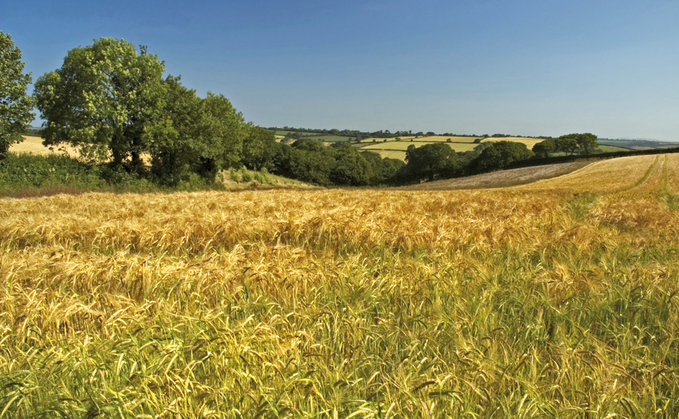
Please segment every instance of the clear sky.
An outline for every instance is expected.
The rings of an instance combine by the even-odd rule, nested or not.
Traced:
[[[207,91],[225,94],[246,119],[259,125],[372,130],[388,129],[473,134],[560,135],[573,132],[589,132],[608,138],[644,138],[679,142],[679,0],[592,0],[226,0],[222,1],[128,0],[0,1],[0,30],[11,35],[34,78],[60,67],[68,50],[90,44],[96,37],[120,37],[136,45],[144,45],[166,63],[166,73],[181,76],[184,84],[204,96]]]

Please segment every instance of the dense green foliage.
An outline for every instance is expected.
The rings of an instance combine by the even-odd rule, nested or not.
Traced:
[[[325,186],[335,185],[352,186],[362,186],[386,184],[392,182],[398,172],[404,165],[402,161],[394,159],[381,159],[376,153],[362,152],[347,144],[342,144],[336,147],[325,146],[323,142],[316,140],[301,139],[289,146],[277,142],[274,148],[274,153],[271,157],[272,172],[287,177]]]
[[[432,181],[438,178],[447,178],[456,175],[461,170],[461,161],[459,157],[451,147],[444,143],[436,143],[432,144],[427,144],[418,148],[413,145],[409,146],[406,152],[407,169],[406,176],[416,179],[427,179]]]
[[[472,169],[476,172],[486,172],[496,170],[501,170],[505,168],[514,161],[524,160],[531,157],[535,154],[527,149],[526,145],[522,143],[507,141],[501,141],[493,143],[482,151],[480,155],[472,162]]]
[[[543,158],[549,157],[553,153],[563,153],[571,155],[575,154],[584,155],[592,154],[598,150],[597,136],[590,133],[574,133],[561,136],[555,139],[547,139],[534,145],[532,150],[538,157]]]
[[[193,91],[182,86],[178,77],[169,76],[163,80],[164,63],[158,60],[157,56],[148,54],[143,46],[138,53],[133,45],[123,40],[102,37],[90,46],[75,48],[68,53],[61,68],[39,78],[35,90],[36,102],[47,125],[42,134],[46,145],[68,143],[81,149],[86,156],[102,160],[110,157],[114,168],[122,167],[131,172],[144,171],[142,157],[145,152],[151,156],[151,171],[160,184],[174,185],[187,180],[193,172],[209,180],[213,179],[219,170],[239,165],[243,151],[243,141],[252,126],[245,124],[242,116],[223,95],[209,93],[203,100]]]
[[[224,95],[209,93],[203,99],[180,83],[179,77],[169,76],[163,79],[164,64],[157,56],[148,54],[145,47],[136,50],[132,44],[120,39],[101,38],[89,46],[76,48],[68,52],[61,68],[43,75],[36,84],[35,93],[37,105],[47,125],[42,133],[45,145],[68,143],[81,149],[86,157],[99,161],[110,159],[111,170],[134,173],[141,178],[149,177],[143,161],[144,156],[150,156],[150,179],[159,185],[175,186],[197,175],[208,181],[214,181],[220,171],[243,166],[253,170],[262,170],[321,185],[365,186],[390,182],[402,164],[366,156],[352,147],[328,148],[321,141],[301,140],[292,147],[276,142],[273,132],[246,122]],[[330,130],[331,135],[341,134],[336,130]]]
[[[45,129],[42,134],[46,145],[65,143],[80,147],[90,157],[102,159],[112,156],[114,165],[121,165],[129,159],[133,167],[141,167],[140,155],[148,150],[148,139],[144,129],[161,118],[165,94],[162,82],[164,64],[154,55],[147,54],[143,47],[139,54],[133,45],[122,40],[101,37],[90,46],[76,48],[69,51],[61,68],[41,76],[35,84],[35,95],[38,108],[46,122]]]
[[[13,44],[11,36],[0,31],[0,157],[4,156],[11,144],[23,141],[22,135],[33,117],[32,109],[33,105],[30,97],[26,92],[27,85],[31,82],[31,75],[23,73],[24,64],[21,60],[21,50]]]
[[[86,163],[63,155],[53,155],[41,156],[37,155],[8,153],[6,157],[0,161],[0,195],[9,195],[25,196],[38,195],[48,195],[54,193],[77,193],[89,191],[143,192],[179,190],[204,190],[219,189],[219,185],[207,181],[195,175],[173,185],[171,189],[153,182],[153,178],[103,164]]]

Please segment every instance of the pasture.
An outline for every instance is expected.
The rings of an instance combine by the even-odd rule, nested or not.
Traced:
[[[209,192],[165,194],[89,194],[0,200],[0,416],[15,418],[44,417],[268,417],[370,418],[509,417],[676,417],[679,411],[679,154],[603,160],[564,176],[510,188],[462,191],[349,190]]]
[[[416,147],[420,147],[427,144],[434,144],[438,141],[431,141],[429,142],[413,140],[415,141],[392,141],[371,143],[365,146],[361,146],[361,150],[373,151],[378,153],[384,158],[396,158],[401,160],[405,160],[406,150],[412,145]],[[478,144],[469,142],[465,143],[446,143],[457,152],[464,152],[473,150]]]

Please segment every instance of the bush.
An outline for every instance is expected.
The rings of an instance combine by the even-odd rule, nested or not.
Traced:
[[[246,182],[251,182],[253,179],[253,177],[251,173],[245,169],[244,168],[241,172],[241,178],[243,182],[248,183]]]

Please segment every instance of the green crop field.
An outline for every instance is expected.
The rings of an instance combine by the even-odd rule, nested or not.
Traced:
[[[0,416],[4,418],[301,418],[439,418],[542,417],[557,418],[678,417],[679,401],[679,154],[622,158],[597,162],[567,175],[517,187],[489,190],[420,192],[385,190],[265,191],[135,194],[96,193],[0,200]]]

